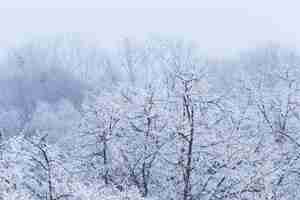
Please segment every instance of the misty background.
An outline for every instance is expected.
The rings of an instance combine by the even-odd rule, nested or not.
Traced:
[[[299,1],[289,1],[288,3],[280,1],[244,1],[231,0],[227,1],[189,1],[185,3],[177,1],[153,1],[149,2],[137,1],[122,2],[118,1],[103,2],[91,1],[84,3],[80,1],[59,1],[43,2],[35,1],[17,2],[11,1],[2,3],[0,15],[1,30],[0,47],[9,47],[22,42],[46,36],[54,36],[58,34],[73,33],[79,34],[86,39],[92,38],[100,41],[101,45],[106,46],[115,45],[116,41],[124,37],[133,37],[143,39],[151,35],[160,35],[187,39],[196,41],[204,52],[212,56],[232,55],[243,49],[248,48],[267,41],[273,41],[292,46],[300,46],[300,27],[294,22],[299,16],[298,9],[300,5]]]

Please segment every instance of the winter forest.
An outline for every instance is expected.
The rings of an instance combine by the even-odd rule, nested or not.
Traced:
[[[86,41],[73,37],[61,37],[33,41],[5,50],[0,61],[0,200],[267,200],[291,200],[300,199],[300,54],[297,49],[270,42],[242,52],[233,58],[211,58],[203,53],[200,44],[186,40],[162,38],[150,38],[142,40],[131,38],[122,38],[114,48],[104,48],[95,41]]]

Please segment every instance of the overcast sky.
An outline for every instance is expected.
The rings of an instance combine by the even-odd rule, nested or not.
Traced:
[[[0,46],[5,47],[13,45],[22,41],[45,36],[50,36],[62,33],[80,33],[85,37],[94,37],[100,40],[106,45],[110,45],[122,37],[127,36],[142,38],[151,35],[158,35],[195,40],[204,50],[213,55],[231,54],[241,49],[266,41],[277,41],[286,44],[300,47],[300,26],[299,22],[300,16],[300,1],[295,1],[241,0],[207,0],[189,1],[159,0],[145,1],[139,0],[133,1],[117,0],[103,1],[95,1],[53,0],[49,1],[17,0],[10,0],[5,3],[1,2],[0,19]]]

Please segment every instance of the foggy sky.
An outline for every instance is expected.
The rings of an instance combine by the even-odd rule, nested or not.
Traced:
[[[179,2],[168,0],[162,2],[156,1],[118,1],[114,0],[109,3],[103,4],[104,1],[63,1],[55,0],[50,3],[39,1],[20,1],[14,0],[1,5],[0,16],[1,32],[0,47],[9,47],[24,41],[46,36],[53,36],[63,33],[79,33],[84,37],[99,39],[103,45],[112,45],[119,39],[126,36],[144,38],[150,35],[180,38],[195,40],[201,48],[212,55],[229,55],[245,48],[267,41],[277,41],[289,45],[300,47],[300,26],[298,25],[300,2],[294,1],[239,1],[235,0],[219,1],[183,1]]]

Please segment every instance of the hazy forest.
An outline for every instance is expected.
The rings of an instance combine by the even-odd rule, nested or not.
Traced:
[[[195,42],[183,39],[151,38],[140,40],[132,38],[122,38],[115,47],[102,47],[98,42],[87,41],[74,37],[59,37],[40,40],[29,41],[17,46],[3,50],[0,60],[0,200],[295,200],[300,199],[300,55],[297,49],[274,42],[268,42],[246,50],[231,58],[212,58],[203,53],[200,45]]]

